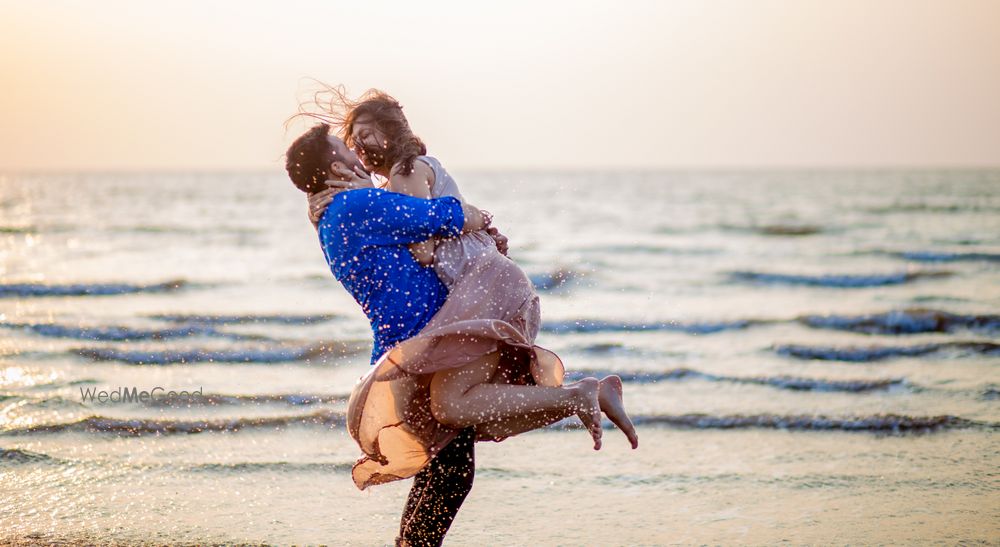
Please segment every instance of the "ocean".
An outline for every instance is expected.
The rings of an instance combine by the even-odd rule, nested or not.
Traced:
[[[572,378],[616,373],[625,380],[625,401],[638,426],[641,446],[635,452],[609,423],[602,451],[593,451],[587,433],[569,422],[477,448],[477,480],[445,545],[894,544],[998,544],[1000,534],[1000,171],[787,170],[571,173],[455,172],[465,197],[496,215],[494,223],[510,238],[511,256],[532,276],[542,297],[544,327],[537,343],[560,354]],[[356,490],[348,473],[359,452],[343,426],[346,396],[368,368],[371,334],[360,309],[327,270],[303,198],[281,173],[0,174],[0,544],[270,544],[391,545],[410,481]],[[132,391],[162,395],[171,390],[197,393],[187,398],[131,400]]]

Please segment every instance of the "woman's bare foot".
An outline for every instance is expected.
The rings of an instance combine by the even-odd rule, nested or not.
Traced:
[[[599,380],[599,400],[600,408],[617,427],[626,435],[633,449],[638,448],[638,437],[633,424],[624,407],[622,382],[619,376],[612,375]]]
[[[601,409],[600,402],[600,382],[595,378],[590,377],[582,379],[575,384],[577,388],[580,398],[578,405],[577,415],[590,433],[594,441],[594,449],[599,450],[602,445]]]

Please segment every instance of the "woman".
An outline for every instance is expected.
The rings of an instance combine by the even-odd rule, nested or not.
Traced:
[[[540,321],[539,299],[525,273],[497,250],[494,240],[481,231],[450,239],[422,241],[409,247],[419,262],[432,266],[449,291],[446,302],[419,334],[390,348],[353,392],[348,411],[349,430],[367,456],[354,467],[354,479],[360,488],[414,475],[461,429],[474,426],[478,440],[500,440],[577,414],[592,435],[595,450],[601,447],[600,411],[625,433],[634,449],[639,439],[622,405],[622,385],[618,376],[582,379],[574,389],[592,394],[598,405],[579,405],[569,386],[562,386],[564,368],[557,355],[534,344]],[[340,126],[342,140],[360,156],[366,168],[388,180],[387,189],[421,198],[461,195],[453,179],[411,131],[398,101],[375,89],[356,102],[350,101],[337,89],[336,99],[326,115]],[[310,204],[314,223],[337,191],[371,184],[348,169],[349,157],[330,167],[340,178],[348,181],[311,197]]]

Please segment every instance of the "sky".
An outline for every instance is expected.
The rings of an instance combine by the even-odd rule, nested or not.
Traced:
[[[1000,1],[867,0],[525,1],[284,1],[0,0],[0,171],[209,170],[282,170],[284,149],[310,122],[284,123],[321,82],[344,85],[354,95],[376,86],[398,98],[414,130],[450,169],[547,169],[1000,167]]]

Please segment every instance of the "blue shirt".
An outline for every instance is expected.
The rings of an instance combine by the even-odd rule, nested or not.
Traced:
[[[423,199],[383,190],[370,188],[342,192],[334,197],[320,221],[318,235],[327,261],[333,274],[361,306],[370,322],[374,337],[374,345],[371,358],[373,364],[386,351],[396,344],[417,334],[430,320],[446,300],[448,291],[431,267],[420,266],[406,246],[435,236],[448,237],[459,236],[465,220],[461,202],[453,197]]]

